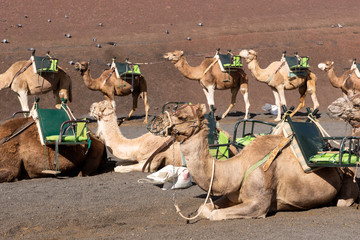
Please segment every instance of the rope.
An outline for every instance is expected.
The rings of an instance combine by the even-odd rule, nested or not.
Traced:
[[[313,118],[309,115],[308,116],[308,117],[318,128],[322,134],[322,135],[327,137],[331,137],[330,134],[328,134],[324,128]],[[329,140],[332,141],[337,145],[340,146],[340,143],[339,142],[334,140]]]
[[[202,212],[206,204],[209,199],[210,193],[211,193],[211,189],[213,184],[215,169],[215,159],[213,158],[212,170],[212,174],[210,182],[209,189],[207,193],[207,195],[205,200],[201,207],[199,209],[201,210],[193,217],[186,217],[182,214],[180,209],[177,203],[176,202],[176,191],[174,191],[174,205],[178,214],[183,218],[187,220],[193,220],[197,218]],[[210,201],[213,206],[215,206],[214,205],[211,198],[210,197]]]

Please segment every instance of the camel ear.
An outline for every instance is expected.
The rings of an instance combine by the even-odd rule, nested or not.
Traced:
[[[181,57],[184,53],[184,51],[181,51]]]
[[[324,63],[319,63],[318,66],[319,69],[324,70],[325,70],[326,66]]]
[[[332,61],[331,63],[332,67],[334,65],[334,61]]]

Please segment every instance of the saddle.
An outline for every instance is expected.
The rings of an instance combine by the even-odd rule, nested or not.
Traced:
[[[134,75],[141,75],[140,66],[137,64],[128,63],[127,58],[125,63],[119,62],[115,62],[116,58],[113,58],[111,68],[114,68],[117,78],[119,78],[124,79],[124,80],[133,78]]]
[[[36,52],[33,52],[33,54],[30,59],[32,63],[33,67],[34,73],[41,75],[41,73],[46,72],[58,73],[58,59],[50,56],[49,53],[45,57],[35,56],[34,53]]]
[[[241,69],[243,65],[242,64],[241,57],[238,55],[232,55],[229,50],[229,52],[226,54],[221,54],[218,52],[216,53],[215,58],[217,58],[222,72],[229,72],[229,71]]]
[[[310,66],[309,65],[309,58],[308,56],[300,57],[295,51],[294,56],[286,56],[286,51],[284,51],[282,56],[281,61],[284,62],[289,74],[289,77],[292,78],[299,76],[306,76],[306,70],[308,70]]]

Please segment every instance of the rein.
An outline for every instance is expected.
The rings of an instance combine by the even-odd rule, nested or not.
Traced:
[[[282,62],[281,64],[273,74],[271,75],[270,76],[265,82],[268,84],[272,79],[275,74],[280,70],[285,63],[286,62]]]
[[[115,68],[112,68],[109,74],[104,80],[102,84],[103,87],[106,83],[109,78],[110,80],[110,78],[114,72],[115,70]]]
[[[0,140],[0,145],[1,145],[15,137],[24,131],[33,124],[34,124],[34,121],[33,121],[26,123],[14,131],[10,136],[4,137],[4,138]]]
[[[12,79],[9,85],[9,89],[10,88],[15,79],[24,72],[32,65],[32,61],[29,61],[29,63],[19,70]]]

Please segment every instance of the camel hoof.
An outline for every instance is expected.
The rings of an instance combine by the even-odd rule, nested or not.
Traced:
[[[281,119],[282,118],[277,118],[273,121],[279,122]]]
[[[201,212],[200,217],[208,219],[210,219],[211,214],[213,210],[212,207],[210,207],[207,205],[203,206],[201,206],[198,210],[198,212]]]
[[[337,207],[349,207],[354,203],[354,199],[346,199],[348,200],[343,199],[339,199],[337,203]]]
[[[214,210],[213,212],[212,210],[209,220],[214,221],[224,220],[227,219],[223,216],[222,215],[220,210]]]

